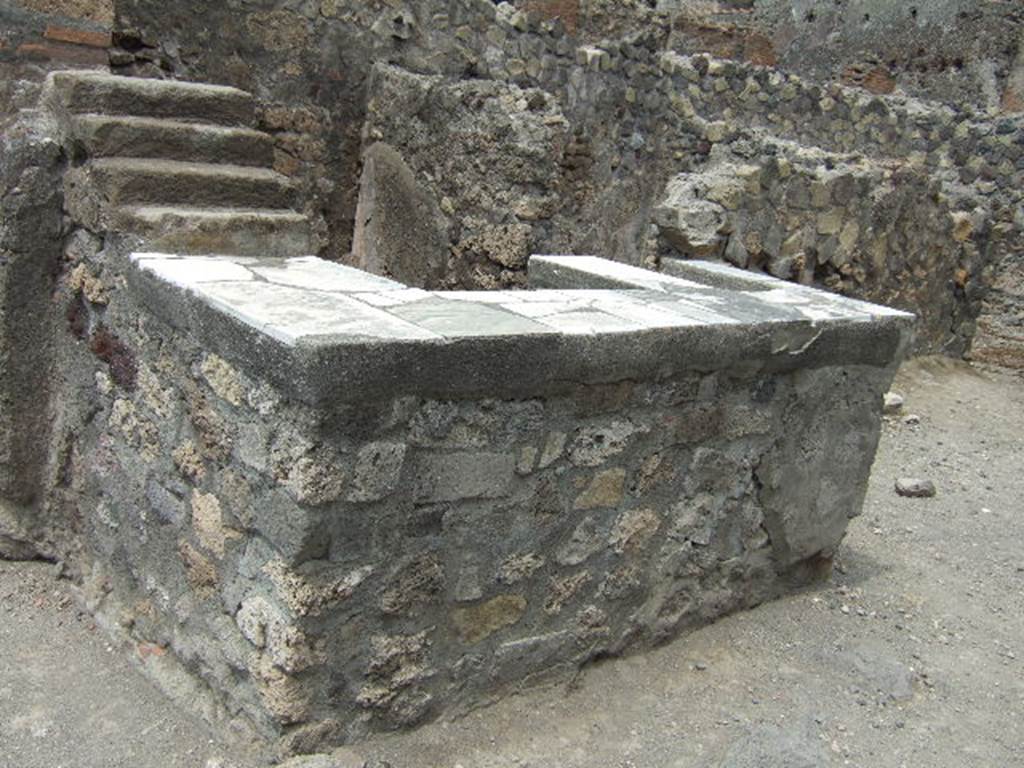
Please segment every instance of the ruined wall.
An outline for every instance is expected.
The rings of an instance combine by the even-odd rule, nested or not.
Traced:
[[[540,89],[485,81],[455,82],[382,66],[371,81],[365,136],[366,151],[356,255],[375,254],[364,264],[421,284],[516,285],[529,252],[600,252],[628,262],[655,264],[665,258],[728,258],[735,264],[908,309],[921,315],[918,349],[960,354],[969,346],[994,265],[1019,254],[1019,188],[1024,162],[1020,125],[1009,118],[994,127],[947,108],[920,113],[913,105],[838,87],[827,90],[799,78],[736,63],[655,53],[641,46],[612,50],[583,46],[563,85],[544,83]],[[701,194],[682,194],[677,178],[704,178],[721,198],[694,235],[702,243],[687,243],[670,220],[708,214]],[[413,260],[404,266],[397,262],[403,252]]]
[[[595,252],[635,264],[656,264],[660,254],[652,213],[667,194],[666,185],[677,173],[698,171],[716,146],[736,147],[736,157],[762,151],[761,133],[838,153],[858,152],[879,163],[910,164],[941,182],[951,210],[990,210],[994,226],[963,282],[959,264],[946,264],[946,280],[921,291],[890,282],[892,301],[908,310],[956,304],[929,328],[923,349],[962,350],[994,266],[1020,259],[1015,218],[1024,162],[1019,119],[989,119],[964,102],[945,107],[893,97],[877,98],[860,87],[844,88],[743,63],[666,54],[682,44],[677,16],[642,4],[535,2],[496,5],[482,0],[419,1],[396,4],[325,2],[298,10],[266,0],[196,14],[144,0],[126,0],[117,7],[126,72],[172,71],[178,76],[238,84],[269,100],[263,126],[278,134],[278,169],[305,179],[307,194],[325,221],[321,255],[360,263],[425,284],[512,285],[521,280],[521,265],[530,251]],[[446,81],[405,79],[406,101],[389,102],[397,93],[387,76],[370,77],[377,62]],[[380,239],[385,217],[413,227],[417,235],[389,245]],[[531,155],[515,137],[523,129],[541,144]],[[899,227],[922,227],[908,204]],[[361,193],[365,211],[379,215],[355,221]],[[518,169],[498,161],[504,152],[517,157]],[[410,116],[397,107],[427,105]],[[771,57],[744,56],[755,63],[771,63]],[[459,116],[460,126],[446,123],[447,112]],[[493,194],[501,185],[517,194]]]
[[[900,93],[945,103],[1016,112],[1024,111],[1024,9],[1019,4],[978,0],[931,0],[915,3],[896,3],[885,0],[852,0],[838,4],[798,0],[659,0],[657,7],[672,16],[672,47],[682,53],[705,51],[717,56],[779,66],[820,83],[840,82],[865,88],[874,93]]]
[[[982,198],[951,200],[943,194],[941,184],[920,168],[899,163],[883,164],[779,144],[752,157],[721,153],[699,172],[680,174],[669,183],[667,196],[654,212],[661,259],[684,258],[723,259],[741,268],[761,270],[780,278],[825,286],[831,290],[886,305],[910,305],[919,316],[916,347],[959,355],[968,350],[983,297],[990,250],[999,246],[987,202]]]
[[[470,286],[498,288],[525,283],[527,259],[532,252],[558,252],[557,242],[568,244],[566,153],[573,140],[568,123],[552,96],[540,90],[525,90],[488,80],[473,80],[456,86],[441,77],[422,77],[390,66],[376,70],[370,89],[361,191],[354,240],[354,263],[413,285],[432,288]],[[551,220],[559,212],[563,231]]]
[[[126,263],[133,241],[94,230],[61,199],[64,156],[55,141],[9,153],[23,165],[4,166],[5,215],[2,310],[4,499],[0,539],[6,555],[40,554],[62,561],[102,620],[144,659],[170,657],[199,681],[211,715],[278,741],[283,752],[303,752],[477,704],[521,684],[566,674],[595,658],[650,644],[824,574],[850,517],[857,515],[877,438],[880,397],[906,344],[910,318],[737,275],[735,317],[719,284],[682,282],[669,297],[658,274],[626,287],[647,299],[599,298],[558,295],[540,307],[512,291],[519,315],[483,296],[458,339],[456,300],[401,288],[402,296],[328,297],[322,269],[352,279],[340,266],[299,260],[298,276],[281,264],[161,258],[171,279],[156,287]],[[381,270],[422,275],[422,264],[403,262],[416,242],[382,252],[388,216],[419,201],[443,259],[433,274],[441,285],[503,286],[521,284],[529,248],[560,242],[638,262],[661,254],[650,214],[672,172],[699,170],[715,159],[715,144],[743,146],[737,132],[680,107],[676,94],[689,75],[659,59],[657,34],[641,34],[613,47],[573,46],[560,25],[505,10],[476,65],[498,77],[441,78],[383,65],[374,70],[358,124],[363,176],[359,242]],[[331,157],[302,155],[326,114],[303,94],[265,109],[264,123],[280,120],[279,162],[298,161],[314,202],[335,193],[320,184]],[[113,59],[139,73],[178,68],[174,53],[122,28]],[[230,314],[200,303],[199,284],[242,297]],[[372,39],[400,40],[420,22],[391,14]],[[719,95],[730,74],[701,59],[700,88]],[[274,78],[283,100],[301,73]],[[246,305],[246,279],[269,291]],[[457,47],[443,68],[470,54]],[[447,29],[471,29],[467,14]]]
[[[199,15],[190,4],[169,5],[151,0],[126,0],[117,4],[119,50],[113,59],[121,71],[151,75],[169,71],[182,78],[231,84],[253,92],[266,104],[260,127],[275,134],[278,140],[277,170],[305,180],[307,194],[328,228],[320,233],[324,256],[340,258],[349,252],[357,192],[360,136],[365,107],[365,82],[375,60],[394,61],[417,71],[444,72],[454,76],[474,72],[479,63],[478,38],[486,20],[479,14],[480,0],[402,3],[326,0],[297,7],[273,0],[249,0],[233,4],[211,4]]]
[[[112,59],[121,72],[164,75],[231,84],[252,91],[267,103],[261,126],[278,136],[278,170],[306,181],[307,194],[326,221],[322,255],[343,259],[350,250],[357,202],[367,82],[375,62],[387,62],[421,74],[441,74],[457,79],[493,79],[557,90],[565,84],[575,61],[577,41],[557,14],[517,13],[511,5],[496,6],[488,0],[415,0],[399,3],[332,0],[296,8],[288,4],[266,0],[211,7],[196,15],[194,9],[146,0],[124,0],[117,4],[119,49]],[[644,4],[595,2],[584,7],[570,26],[583,35],[634,33],[649,51],[662,45],[668,28],[637,22],[655,16]],[[605,114],[590,132],[595,140],[619,141],[614,115],[622,113],[617,92],[576,106],[592,115]]]
[[[777,594],[788,578],[774,562],[758,488],[772,466],[769,432],[783,419],[808,420],[807,439],[832,418],[864,430],[859,413],[874,414],[878,387],[863,381],[864,370],[835,368],[767,381],[724,374],[635,387],[579,388],[562,399],[510,401],[402,400],[319,414],[287,404],[211,355],[165,342],[160,357],[142,365],[139,391],[107,394],[97,419],[94,491],[105,490],[90,530],[102,566],[93,574],[112,595],[102,609],[120,618],[140,647],[167,647],[221,695],[226,718],[250,719],[264,737],[279,739],[285,752],[309,751],[471,707],[523,683],[564,678],[589,658],[641,648]],[[822,459],[822,467],[841,467],[845,485],[859,444],[823,441],[840,452]],[[708,443],[692,420],[708,425],[727,417],[731,430]],[[815,574],[814,563],[790,573],[798,582]],[[805,397],[836,410],[814,416]],[[751,393],[771,391],[771,402],[751,402]],[[787,479],[774,479],[788,494],[797,488]],[[826,472],[816,482],[834,487]]]

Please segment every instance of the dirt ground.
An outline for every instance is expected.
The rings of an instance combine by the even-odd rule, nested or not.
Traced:
[[[652,653],[606,662],[586,670],[573,684],[523,693],[453,722],[437,722],[412,733],[384,736],[337,755],[339,768],[366,763],[373,768],[809,768],[826,765],[877,768],[1024,766],[1024,382],[1019,375],[980,370],[942,360],[917,360],[903,369],[894,388],[907,399],[902,413],[887,420],[863,515],[853,523],[829,583],[719,622]],[[256,763],[240,746],[221,743],[200,721],[176,709],[119,654],[71,599],[66,583],[55,579],[51,565],[0,563],[0,768],[245,768]],[[939,491],[934,499],[906,499],[893,492],[897,477],[932,479]]]

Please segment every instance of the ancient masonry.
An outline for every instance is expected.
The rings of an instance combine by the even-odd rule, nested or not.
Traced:
[[[878,436],[880,401],[908,339],[912,316],[712,265],[684,265],[674,278],[592,257],[533,257],[528,291],[428,292],[316,259],[198,258],[136,252],[127,273],[130,290],[153,314],[133,347],[141,357],[138,391],[112,395],[111,418],[96,441],[104,476],[91,481],[103,498],[89,541],[97,555],[94,572],[140,638],[172,648],[220,694],[223,707],[296,750],[419,722],[429,715],[465,709],[525,683],[564,676],[589,659],[653,645],[723,613],[753,604],[822,575],[851,518],[858,515]]]
[[[44,44],[0,36],[0,74],[11,50],[35,57],[0,85],[15,109],[0,114],[0,556],[58,560],[90,609],[148,672],[229,731],[261,737],[282,754],[305,753],[478,706],[523,686],[566,678],[592,660],[643,649],[822,577],[861,502],[877,442],[883,394],[907,351],[982,352],[1011,363],[1024,347],[1016,333],[1024,144],[1021,120],[813,83],[766,67],[673,50],[665,16],[641,9],[603,17],[617,38],[588,38],[586,15],[559,17],[480,0],[321,3],[302,26],[291,10],[126,0],[112,4],[115,38],[48,25]],[[122,75],[44,65],[61,52],[91,66],[99,50]],[[339,40],[353,53],[343,76],[329,57]],[[146,32],[158,19],[169,32],[161,42]],[[252,91],[173,78],[250,84]],[[743,48],[768,56],[753,32]],[[20,24],[33,13],[0,9]]]
[[[54,413],[74,439],[28,484],[38,445],[23,439],[6,444],[5,541],[60,553],[80,570],[91,606],[120,636],[165,655],[197,678],[216,716],[277,741],[283,752],[302,752],[477,705],[518,686],[567,674],[590,659],[663,642],[683,630],[821,576],[860,505],[878,436],[880,400],[909,341],[913,316],[723,266],[678,261],[661,274],[593,257],[533,257],[527,290],[431,292],[301,253],[309,242],[307,220],[289,209],[291,184],[267,166],[268,138],[250,128],[253,99],[236,89],[60,72],[51,75],[44,95],[60,143],[79,160],[63,174],[65,211],[82,229],[75,242],[88,249],[91,231],[132,231],[81,257],[64,279],[71,294],[61,334],[70,341],[66,391],[50,391]],[[39,416],[15,401],[10,424]],[[160,251],[132,252],[140,236]]]

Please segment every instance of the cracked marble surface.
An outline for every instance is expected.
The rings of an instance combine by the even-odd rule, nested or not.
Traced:
[[[431,342],[472,337],[510,337],[528,335],[593,336],[644,331],[772,323],[865,323],[884,318],[913,319],[906,313],[714,264],[695,262],[674,265],[673,274],[657,273],[592,256],[535,256],[531,261],[531,282],[539,284],[537,290],[478,292],[467,291],[433,292],[410,288],[390,279],[313,257],[266,259],[222,257],[181,257],[170,254],[135,253],[131,260],[139,271],[192,294],[218,310],[286,344],[340,338]]]
[[[187,257],[154,253],[133,253],[127,281],[150,311],[255,377],[265,379],[290,396],[311,404],[358,402],[407,394],[439,396],[533,397],[580,384],[668,378],[686,371],[735,370],[746,374],[827,365],[887,367],[902,356],[909,342],[914,316],[716,264],[684,262],[657,273],[591,256],[534,256],[529,263],[529,290],[437,292],[408,287],[389,279],[312,257],[282,259]]]

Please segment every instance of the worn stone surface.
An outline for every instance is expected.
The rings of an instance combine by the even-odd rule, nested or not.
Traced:
[[[453,84],[440,77],[421,77],[393,67],[380,67],[374,71],[364,133],[373,143],[366,149],[353,249],[359,265],[423,287],[504,287],[522,283],[527,258],[543,243],[545,224],[557,210],[562,148],[568,142],[567,123],[551,96],[537,89],[526,90],[492,81],[478,80]],[[470,189],[464,186],[465,168],[474,166],[487,169]]]
[[[48,75],[42,98],[57,121],[63,144],[78,160],[64,180],[66,209],[78,223],[95,232],[113,231],[134,233],[154,247],[180,253],[213,253],[303,255],[311,250],[313,214],[295,212],[294,185],[276,167],[273,140],[269,134],[252,128],[255,101],[251,94],[230,87],[176,82],[159,79],[119,77],[97,72],[59,71]]]
[[[560,372],[571,367],[577,381],[610,384],[691,369],[701,361],[712,366],[768,355],[771,369],[841,361],[882,365],[904,347],[911,315],[775,281],[759,281],[735,270],[694,262],[675,278],[594,257],[533,257],[529,275],[541,291],[449,292],[402,291],[397,283],[385,281],[384,290],[363,293],[364,283],[381,280],[351,268],[320,262],[318,290],[297,285],[292,270],[305,268],[306,260],[205,259],[144,253],[134,254],[131,279],[162,318],[205,339],[219,355],[267,375],[274,385],[309,403],[350,402],[387,396],[432,393],[532,395],[571,386]],[[512,453],[455,453],[434,457],[413,470],[419,500],[502,497],[521,456]],[[650,427],[614,417],[582,424],[564,439],[549,434],[539,463],[546,466],[564,449],[575,466],[594,467],[615,456]],[[333,459],[321,450],[296,446],[295,465],[280,470],[290,476],[292,494],[335,496],[342,492],[343,472],[330,470]],[[678,429],[756,433],[763,425],[737,412],[726,425],[721,411],[707,411]],[[848,335],[870,334],[873,344],[853,345],[830,341]],[[239,325],[266,337],[258,352],[238,329]],[[454,379],[447,373],[456,367],[463,373]],[[182,301],[195,310],[181,313]]]

